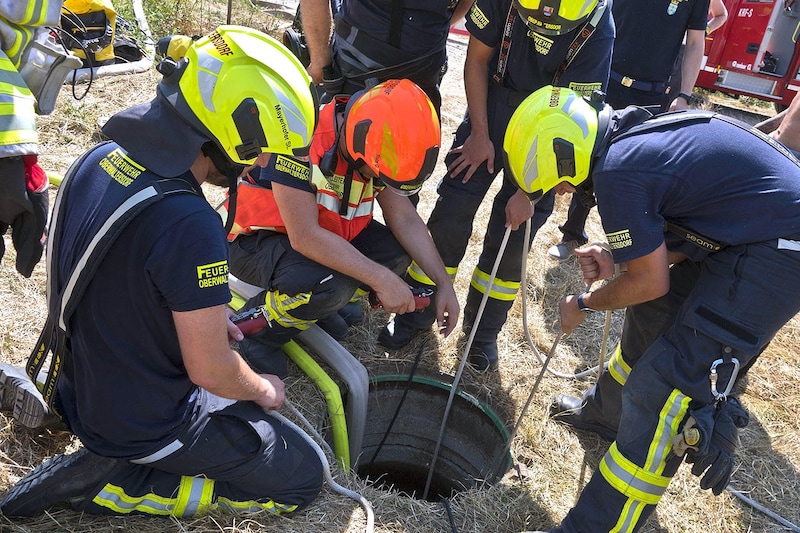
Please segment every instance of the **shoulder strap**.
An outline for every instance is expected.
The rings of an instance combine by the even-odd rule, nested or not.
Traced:
[[[658,114],[612,137],[609,142],[613,143],[627,137],[655,130],[662,127],[692,122],[710,122],[713,118],[738,127],[769,144],[800,167],[800,161],[782,144],[761,131],[733,118],[711,111],[689,110],[687,111],[675,111]]]
[[[552,81],[552,86],[557,86],[561,76],[578,54],[597,27],[606,9],[607,5],[606,0],[601,0],[590,18],[577,33],[570,46],[565,56],[565,59],[556,72]]]
[[[108,251],[127,225],[148,206],[172,194],[185,193],[198,194],[186,181],[176,178],[160,179],[146,183],[132,192],[112,213],[97,232],[81,255],[60,292],[55,292],[55,281],[58,277],[56,255],[61,235],[59,230],[63,219],[61,207],[70,190],[72,178],[87,156],[94,148],[73,164],[62,182],[55,204],[48,245],[47,266],[48,281],[47,285],[48,317],[44,328],[26,366],[26,370],[31,379],[35,382],[46,361],[48,353],[52,352],[47,378],[41,388],[44,399],[54,411],[56,385],[64,358],[67,354],[66,343],[68,337],[67,324],[90,281]]]
[[[517,15],[516,3],[512,0],[504,27],[501,45],[500,49],[495,73],[493,76],[494,81],[499,84],[502,84],[506,73],[509,53],[511,45],[511,40],[513,28]]]

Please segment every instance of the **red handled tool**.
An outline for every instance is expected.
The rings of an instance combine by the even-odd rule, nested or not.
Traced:
[[[416,307],[415,311],[422,311],[430,305],[431,301],[431,297],[434,293],[434,289],[430,287],[415,287],[410,289],[414,297]],[[375,309],[383,307],[374,290],[370,291],[368,299],[371,307]]]
[[[248,335],[258,332],[271,325],[270,324],[263,306],[258,306],[242,312],[231,317],[231,321],[238,326],[242,333]]]

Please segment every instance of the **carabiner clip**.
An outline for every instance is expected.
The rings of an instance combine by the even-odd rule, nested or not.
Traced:
[[[717,389],[717,382],[718,378],[717,371],[717,367],[725,363],[724,359],[718,359],[713,362],[710,369],[710,375],[711,391],[716,401],[724,401],[732,390],[739,372],[740,364],[737,358],[731,358],[730,363],[732,363],[734,366],[725,389],[721,394]]]

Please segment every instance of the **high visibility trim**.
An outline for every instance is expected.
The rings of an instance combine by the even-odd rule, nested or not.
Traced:
[[[414,260],[407,269],[407,273],[410,278],[419,283],[424,285],[435,286],[435,282],[427,276],[420,266]],[[456,267],[446,267],[446,271],[450,277],[451,280],[455,280],[458,268]]]
[[[32,94],[22,78],[17,71],[10,59],[0,56],[0,83],[8,86],[2,90],[6,94],[12,94],[32,98]],[[9,90],[10,87],[19,91]]]
[[[609,531],[609,533],[629,533],[633,532],[635,527],[639,520],[643,511],[646,507],[646,504],[633,499],[628,499],[623,507],[618,521]]]
[[[281,504],[273,501],[259,502],[254,500],[244,501],[236,501],[223,497],[218,497],[217,502],[217,506],[221,509],[236,513],[249,512],[256,512],[264,510],[274,514],[290,513],[297,509],[297,505]]]
[[[489,283],[490,275],[476,268],[475,268],[470,284],[474,288],[481,293],[484,294],[488,291],[490,298],[502,301],[514,301],[521,285],[520,281],[506,281],[495,278],[490,288]]]
[[[30,130],[35,127],[35,116],[24,113],[20,113],[16,106],[13,106],[18,114],[9,114],[3,113],[4,109],[0,109],[0,135],[15,139],[19,139],[24,142],[31,136]]]
[[[149,464],[160,460],[170,455],[181,448],[184,444],[178,439],[175,440],[150,455],[137,459],[130,460],[129,462],[136,464]]]
[[[201,476],[182,476],[178,490],[177,501],[171,516],[182,517],[193,517],[207,513],[212,506],[215,481]]]
[[[620,344],[618,344],[609,361],[608,370],[615,381],[621,385],[624,386],[629,376],[631,369],[631,367],[624,361]]]
[[[153,515],[166,516],[170,515],[175,507],[177,500],[176,498],[164,497],[149,493],[137,497],[126,494],[123,488],[109,483],[91,500],[97,505],[110,509],[116,513],[121,514],[129,514],[133,512],[140,512]]]
[[[659,414],[659,421],[648,451],[648,456],[644,467],[649,471],[661,475],[666,464],[666,460],[672,449],[672,443],[671,438],[678,433],[678,428],[688,409],[690,398],[683,394],[678,389],[674,389]]]
[[[311,297],[311,293],[302,293],[292,296],[280,293],[276,290],[266,292],[265,305],[268,312],[270,320],[285,328],[295,328],[302,331],[308,329],[316,320],[299,319],[292,316],[289,312],[309,303]]]
[[[354,208],[353,202],[347,201],[347,210],[345,214],[340,216],[345,219],[350,220],[360,217],[371,216],[374,208],[374,197],[362,199],[362,203],[357,203]],[[332,212],[339,212],[341,205],[346,200],[341,200],[329,191],[321,190],[317,190],[316,199],[317,204]],[[351,199],[354,197],[351,193]]]
[[[15,26],[13,28],[16,35],[13,45],[4,50],[7,55],[16,68],[20,65],[22,54],[31,40],[32,36],[32,31],[29,27],[23,26]]]
[[[151,185],[136,193],[129,198],[118,207],[105,222],[97,232],[76,264],[72,274],[64,288],[63,295],[59,312],[58,322],[61,329],[66,331],[66,325],[64,321],[64,312],[67,305],[70,301],[72,293],[80,277],[95,249],[110,230],[114,223],[127,213],[131,209],[136,205],[158,194],[155,187]]]
[[[640,502],[650,505],[656,505],[659,501],[669,483],[671,478],[662,476],[646,471],[622,455],[617,448],[617,443],[614,441],[599,465],[600,471],[606,481],[616,490],[622,494]]]
[[[196,83],[200,90],[201,99],[206,110],[212,113],[216,111],[213,101],[213,94],[216,87],[216,83],[222,66],[222,61],[201,49],[197,49],[197,58],[198,66]]]

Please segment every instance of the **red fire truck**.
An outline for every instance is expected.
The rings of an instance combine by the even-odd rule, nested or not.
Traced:
[[[792,0],[724,0],[729,14],[725,24],[706,38],[704,64],[700,71],[696,86],[735,95],[746,95],[774,103],[778,110],[786,108],[800,88],[800,49],[797,42],[800,37],[800,1]]]

